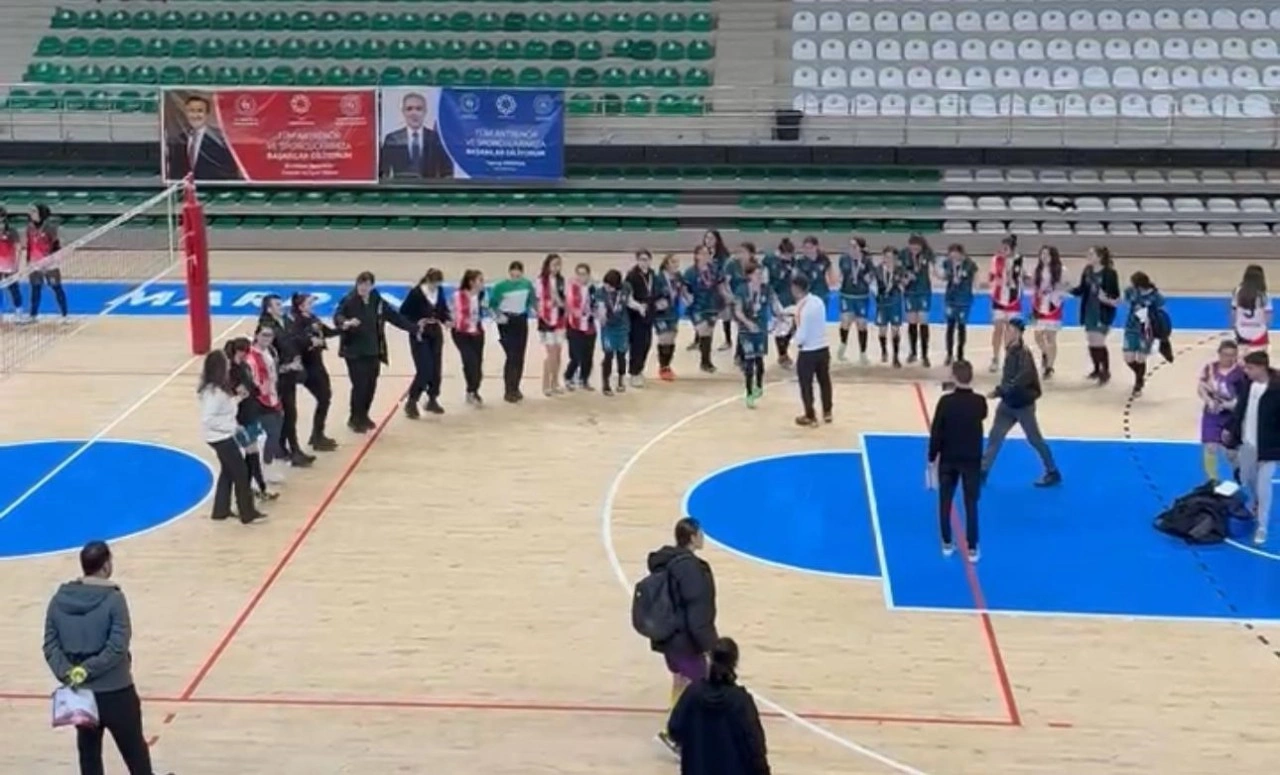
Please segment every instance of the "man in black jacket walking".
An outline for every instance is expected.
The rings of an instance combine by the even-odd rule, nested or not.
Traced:
[[[677,521],[674,531],[675,545],[665,546],[649,555],[647,565],[651,574],[665,569],[670,578],[673,591],[676,596],[682,625],[675,635],[663,642],[651,642],[652,650],[662,653],[672,677],[672,708],[684,689],[692,682],[705,677],[707,669],[707,656],[717,640],[715,582],[710,566],[694,553],[703,547],[703,536],[699,522],[691,517]],[[664,727],[657,738],[674,753],[679,751]]]
[[[939,489],[939,524],[944,556],[949,556],[954,550],[951,513],[957,484],[962,486],[966,526],[965,540],[971,562],[979,558],[978,500],[980,485],[984,429],[983,424],[988,414],[987,400],[974,392],[971,386],[973,375],[972,364],[960,359],[951,366],[955,388],[941,397],[935,406],[930,432],[928,459],[932,480]]]
[[[1264,350],[1245,355],[1243,368],[1249,379],[1240,383],[1238,396],[1228,429],[1223,434],[1224,445],[1238,450],[1239,479],[1241,484],[1252,496],[1257,525],[1253,539],[1255,545],[1266,544],[1272,495],[1272,483],[1280,456],[1280,374],[1270,368],[1269,357]]]
[[[644,372],[653,336],[653,325],[655,312],[652,303],[654,276],[652,268],[652,254],[647,250],[640,250],[635,253],[635,265],[626,275],[625,280],[631,293],[632,300],[643,306],[641,311],[630,307],[627,312],[630,318],[629,337],[629,374],[632,387],[640,388],[644,386]]]
[[[989,396],[1000,400],[993,421],[987,448],[982,460],[982,475],[984,482],[1007,434],[1016,425],[1021,427],[1028,441],[1040,457],[1044,468],[1044,475],[1034,483],[1040,488],[1059,484],[1062,478],[1038,425],[1035,408],[1042,391],[1035,357],[1025,345],[1023,338],[1026,323],[1021,319],[1010,320],[1007,332],[1009,337],[1000,385]]]
[[[388,363],[388,351],[385,333],[386,321],[410,334],[420,331],[424,324],[415,325],[403,317],[395,307],[385,301],[375,287],[375,278],[372,272],[360,272],[356,279],[355,288],[340,301],[334,316],[335,327],[341,332],[339,354],[346,361],[351,384],[350,413],[347,425],[354,432],[365,433],[377,427],[370,415],[382,364]]]
[[[47,664],[59,682],[91,691],[96,699],[100,723],[97,727],[76,729],[80,775],[103,775],[102,744],[104,731],[110,731],[130,775],[153,775],[149,749],[143,732],[141,706],[131,671],[131,620],[126,600],[120,588],[110,580],[113,569],[110,549],[105,542],[92,541],[79,552],[83,577],[61,585],[48,605],[45,622],[43,650]]]

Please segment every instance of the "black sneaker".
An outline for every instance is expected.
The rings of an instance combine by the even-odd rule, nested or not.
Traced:
[[[279,498],[279,493],[274,491],[266,490],[259,490],[254,492],[254,497],[258,500],[271,502]]]
[[[700,369],[703,373],[712,374],[716,373],[716,367],[711,364],[701,364]]]
[[[932,367],[931,366],[930,358],[926,355],[921,355],[921,363],[922,367],[927,369]]]
[[[833,424],[833,415],[830,413],[824,413],[823,418],[823,422],[826,424]]]
[[[213,521],[225,521],[226,519],[237,516],[233,513],[228,513],[226,514],[214,514],[210,516]]]
[[[623,378],[619,377],[616,389],[616,393],[625,393],[627,389],[626,385]]]
[[[1059,485],[1062,481],[1062,474],[1055,470],[1047,472],[1033,484],[1037,487],[1044,488]]]
[[[429,399],[429,400],[425,408],[428,413],[439,415],[443,414],[446,412],[436,399]]]
[[[803,416],[795,417],[795,425],[802,427],[818,427],[818,422],[816,418],[811,418]]]
[[[367,433],[369,429],[359,420],[353,418],[348,420],[347,425],[348,429],[355,433],[362,434]]]
[[[240,518],[241,523],[246,525],[267,519],[268,515],[262,512],[256,512],[246,515],[241,515]]]
[[[404,412],[407,418],[414,420],[420,419],[421,414],[416,401],[409,400],[405,403]]]
[[[315,456],[308,455],[301,452],[295,452],[290,459],[290,465],[293,467],[303,468],[311,466],[316,460]]]
[[[336,441],[322,435],[312,438],[309,443],[311,447],[316,451],[325,452],[333,451],[337,449],[338,445]]]
[[[518,403],[520,399],[516,394],[508,392],[504,394],[504,401],[508,403]]]
[[[602,388],[601,392],[603,396],[610,397],[614,396],[614,392],[607,382]]]

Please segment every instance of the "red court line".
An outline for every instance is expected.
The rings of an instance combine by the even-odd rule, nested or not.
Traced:
[[[1022,720],[1002,653],[998,641],[982,587],[974,564],[968,558],[967,553],[961,553],[967,581],[974,603],[975,609],[978,613],[1008,718],[1008,723],[1014,726],[1021,726]],[[931,417],[922,386],[918,381],[913,383],[917,406],[926,429],[931,428]],[[953,505],[951,517],[955,524],[955,530],[958,535],[963,535],[959,528],[959,520]]]
[[[291,562],[305,541],[341,491],[400,407],[399,398],[366,438],[304,524],[298,531],[291,542],[218,642],[214,649],[205,659],[179,696],[180,701],[190,700],[241,630],[268,592]]]
[[[523,712],[549,714],[666,715],[669,708],[601,704],[447,700],[255,697],[143,697],[147,703],[219,706],[246,706],[271,708],[356,709],[392,710],[454,710],[488,712]],[[1016,725],[1005,719],[985,719],[939,716],[918,716],[814,711],[798,714],[807,719],[834,722],[859,722],[889,724],[963,726],[968,727],[1011,727]],[[0,700],[48,701],[47,695],[15,693],[0,693]],[[780,718],[780,714],[765,711],[762,716]],[[164,723],[171,721],[177,714],[168,713]]]

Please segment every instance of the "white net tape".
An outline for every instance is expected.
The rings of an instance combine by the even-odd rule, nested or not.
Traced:
[[[60,342],[109,315],[133,292],[162,280],[181,281],[179,276],[167,277],[180,264],[182,254],[178,217],[181,201],[181,184],[175,184],[107,222],[76,236],[68,226],[61,229],[62,248],[39,264],[35,271],[24,262],[19,272],[0,280],[0,379],[26,367]],[[64,303],[68,315],[61,314]],[[38,296],[39,307],[32,306]]]

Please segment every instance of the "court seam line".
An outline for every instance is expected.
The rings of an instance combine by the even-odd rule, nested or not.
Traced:
[[[609,564],[625,595],[630,598],[632,593],[631,586],[614,545],[612,533],[614,504],[623,482],[634,466],[655,446],[687,425],[741,399],[738,393],[718,400],[678,419],[661,430],[638,448],[619,468],[606,491],[600,514],[601,541]],[[929,775],[923,771],[896,760],[831,731],[800,716],[753,690],[751,695],[762,705],[802,728],[864,758],[870,759],[904,775]],[[790,383],[790,379],[771,382],[770,387]]]
[[[399,410],[405,394],[401,393],[376,426],[363,441],[341,471],[323,498],[304,522],[228,628],[179,695],[182,701],[189,701],[225,653],[267,594],[294,559],[308,537],[336,499]]]
[[[135,402],[120,413],[49,471],[40,479],[0,511],[0,520],[4,519],[34,495],[60,473],[113,430],[124,422],[153,398],[165,389],[189,368],[205,356],[194,354]],[[220,341],[231,334],[249,318],[240,317],[214,338],[213,342]]]
[[[961,552],[961,558],[965,571],[966,580],[970,590],[988,646],[989,654],[995,671],[1000,692],[1010,723],[1016,726],[1022,726],[1021,715],[1006,665],[976,568],[965,552]],[[932,425],[931,414],[926,401],[923,387],[918,380],[912,383],[920,415],[927,430]],[[953,523],[953,533],[963,536],[956,509],[953,503],[950,508],[949,516]]]

